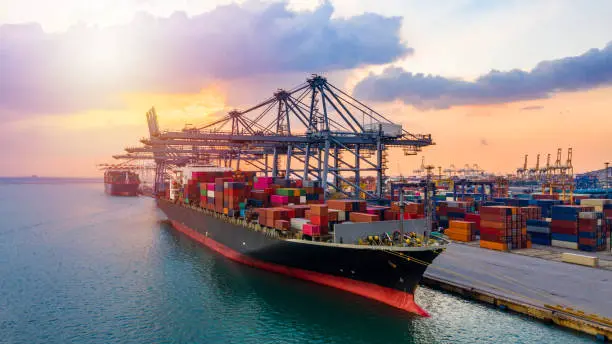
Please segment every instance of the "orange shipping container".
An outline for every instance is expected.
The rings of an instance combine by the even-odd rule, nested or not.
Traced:
[[[486,241],[481,240],[480,243],[480,247],[483,248],[501,251],[506,251],[508,250],[508,246],[506,243],[502,243]]]
[[[375,222],[379,220],[379,216],[374,214],[361,213],[355,212],[351,212],[349,215],[349,220],[352,222]]]
[[[452,233],[445,233],[451,240],[463,242],[469,242],[474,240],[473,236],[469,235],[456,234]]]
[[[327,216],[328,214],[328,205],[322,204],[315,204],[310,206],[311,213],[309,214],[313,215],[322,216]]]
[[[452,228],[463,229],[472,231],[474,227],[475,223],[473,222],[465,221],[453,220],[452,220],[449,222],[450,226],[448,227]]]
[[[451,234],[464,235],[471,236],[475,233],[472,230],[468,229],[452,228],[450,228],[446,230],[445,229],[444,234]]]

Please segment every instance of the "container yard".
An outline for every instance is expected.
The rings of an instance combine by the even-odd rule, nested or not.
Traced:
[[[609,291],[602,283],[596,292],[579,287],[583,278],[595,282],[612,276],[607,264],[610,253],[610,229],[612,225],[612,198],[607,191],[575,194],[571,148],[566,163],[561,163],[561,149],[554,164],[549,158],[545,167],[527,168],[527,161],[512,177],[487,174],[476,164],[437,170],[423,160],[416,176],[395,178],[387,176],[388,149],[399,148],[407,158],[434,144],[430,135],[410,133],[317,75],[289,91],[279,90],[270,98],[246,110],[234,110],[220,120],[181,131],[160,131],[154,107],[146,115],[150,134],[141,147],[129,147],[114,158],[127,161],[149,160],[155,162],[154,198],[175,229],[228,258],[244,264],[350,292],[422,316],[429,314],[414,302],[413,296],[419,282],[424,284],[605,339],[612,339],[612,304],[602,300]],[[562,251],[553,259],[541,259],[546,248]]]

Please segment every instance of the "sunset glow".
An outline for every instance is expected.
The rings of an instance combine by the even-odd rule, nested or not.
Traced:
[[[187,124],[198,126],[233,109],[245,109],[268,97],[279,88],[289,88],[303,82],[311,73],[320,73],[414,133],[431,133],[436,145],[421,152],[429,163],[443,167],[476,163],[493,172],[513,172],[522,162],[523,154],[530,154],[530,164],[559,148],[573,147],[575,171],[597,169],[612,158],[608,147],[612,147],[612,68],[611,23],[596,16],[587,26],[567,26],[593,13],[612,13],[612,6],[606,2],[581,6],[562,1],[520,6],[500,3],[477,9],[470,2],[441,2],[438,6],[392,0],[384,10],[365,2],[334,1],[315,4],[254,2],[231,4],[223,1],[200,4],[185,2],[175,6],[159,1],[88,4],[67,0],[63,4],[75,10],[67,14],[53,6],[34,6],[30,2],[16,3],[11,13],[0,13],[0,72],[3,76],[0,85],[0,141],[14,148],[0,152],[0,175],[46,175],[97,176],[96,166],[148,134],[144,113],[155,105],[162,129],[181,129]],[[408,173],[420,165],[420,157],[404,157],[399,150],[391,152],[398,162],[389,166],[391,174]],[[505,25],[498,31],[496,22],[508,23],[518,21],[521,25]]]

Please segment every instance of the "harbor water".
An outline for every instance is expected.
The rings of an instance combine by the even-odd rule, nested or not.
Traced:
[[[151,198],[113,197],[104,194],[102,183],[38,179],[26,184],[23,180],[0,179],[0,343],[592,343],[592,338],[425,288],[420,288],[416,295],[417,302],[432,315],[428,318],[420,318],[354,295],[244,266],[231,262],[177,233],[162,221],[163,217]]]

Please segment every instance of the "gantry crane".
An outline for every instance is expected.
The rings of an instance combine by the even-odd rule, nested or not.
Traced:
[[[523,180],[525,179],[526,173],[528,171],[527,166],[527,162],[528,156],[527,153],[524,157],[524,163],[522,167],[517,168],[517,178]]]
[[[539,178],[540,164],[540,154],[537,154],[535,167],[529,169],[528,172],[528,176],[530,180],[534,180],[537,181],[541,178]]]
[[[152,159],[157,163],[155,192],[163,192],[165,171],[169,165],[180,165],[197,161],[203,157],[223,158],[227,167],[238,166],[241,161],[250,168],[267,175],[278,177],[320,180],[326,189],[330,188],[353,197],[362,192],[369,199],[379,199],[383,197],[386,161],[386,150],[390,147],[404,147],[404,154],[412,155],[433,144],[431,135],[414,134],[393,123],[374,110],[327,81],[324,77],[313,75],[302,84],[289,90],[279,90],[266,100],[246,110],[232,110],[224,117],[200,126],[190,127],[180,131],[160,131],[155,108],[146,113],[150,136],[140,141],[145,145],[140,152],[133,150],[126,155],[118,155],[117,158],[135,158]],[[376,190],[372,192],[361,187],[360,177],[363,172],[375,173],[376,177]],[[338,187],[339,181],[352,186],[354,195]],[[354,175],[354,182],[348,181],[347,175]]]
[[[556,160],[553,166],[547,168],[547,175],[545,180],[542,184],[542,193],[547,193],[551,195],[557,193],[561,194],[559,199],[573,203],[573,194],[575,187],[573,176],[572,154],[572,150],[571,146],[568,150],[567,160],[565,164],[561,163],[562,157],[562,148],[558,148],[557,153]]]
[[[421,160],[421,164],[418,169],[413,170],[413,173],[417,174],[415,175],[420,175],[424,173],[426,170],[425,159],[424,155]]]

